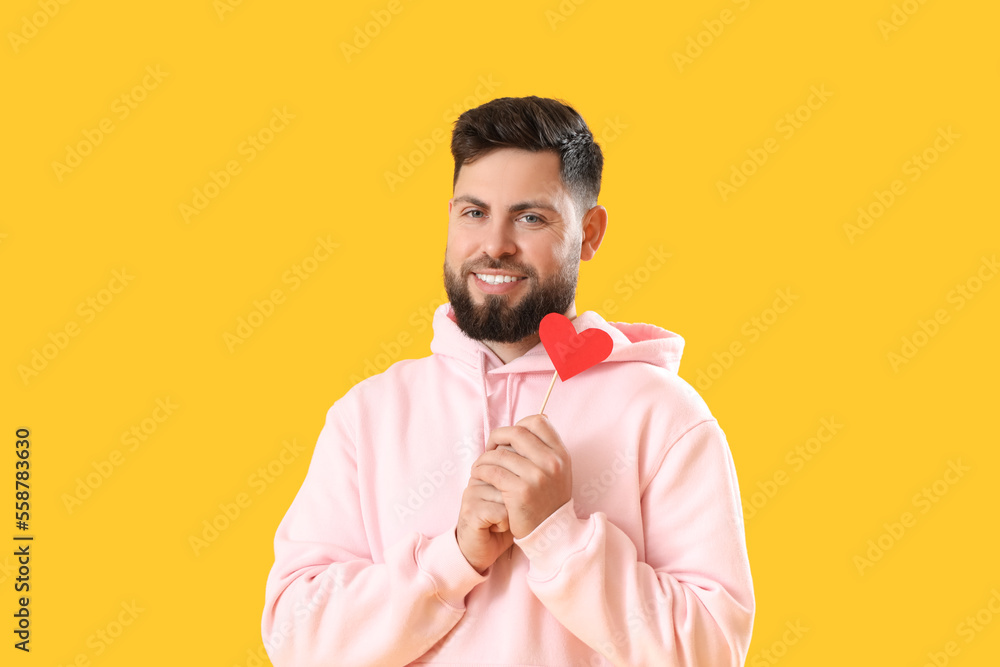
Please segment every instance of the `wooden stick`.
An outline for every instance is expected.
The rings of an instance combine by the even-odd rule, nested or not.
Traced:
[[[549,397],[554,386],[555,381],[558,376],[558,370],[553,375],[552,380],[549,387],[538,414],[543,414],[546,405]]]

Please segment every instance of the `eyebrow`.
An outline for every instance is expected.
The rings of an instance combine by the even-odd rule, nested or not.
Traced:
[[[558,210],[546,202],[540,201],[530,201],[530,200],[512,204],[508,208],[508,213],[514,213],[525,210],[532,209],[542,209],[558,213]],[[467,195],[463,195],[455,198],[455,202],[465,202],[489,210],[490,206],[481,200],[473,196]]]

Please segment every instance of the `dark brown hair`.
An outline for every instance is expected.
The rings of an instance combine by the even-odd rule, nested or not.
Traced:
[[[603,164],[603,154],[582,116],[570,106],[558,100],[530,96],[521,98],[506,97],[494,99],[478,107],[465,111],[456,121],[452,136],[451,149],[455,162],[453,188],[457,181],[461,166],[472,162],[490,151],[501,148],[517,148],[530,151],[552,150],[560,156],[560,177],[573,198],[581,216],[596,204],[600,189]]]

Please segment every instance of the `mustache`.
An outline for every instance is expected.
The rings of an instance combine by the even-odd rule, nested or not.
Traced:
[[[530,278],[535,277],[535,272],[532,268],[518,264],[505,263],[498,260],[488,260],[484,262],[471,263],[464,267],[464,272],[466,273],[484,269],[503,271],[526,276]]]

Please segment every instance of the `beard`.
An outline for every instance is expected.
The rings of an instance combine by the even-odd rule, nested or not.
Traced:
[[[561,271],[540,284],[537,280],[537,273],[530,267],[490,260],[486,263],[468,264],[458,276],[450,268],[446,260],[444,267],[445,288],[459,327],[470,339],[502,343],[514,343],[537,333],[542,318],[552,312],[564,314],[574,302],[579,265],[567,258],[562,264]],[[527,290],[514,307],[509,304],[511,297],[505,294],[484,294],[483,304],[474,303],[467,277],[472,269],[493,269],[526,276]]]

